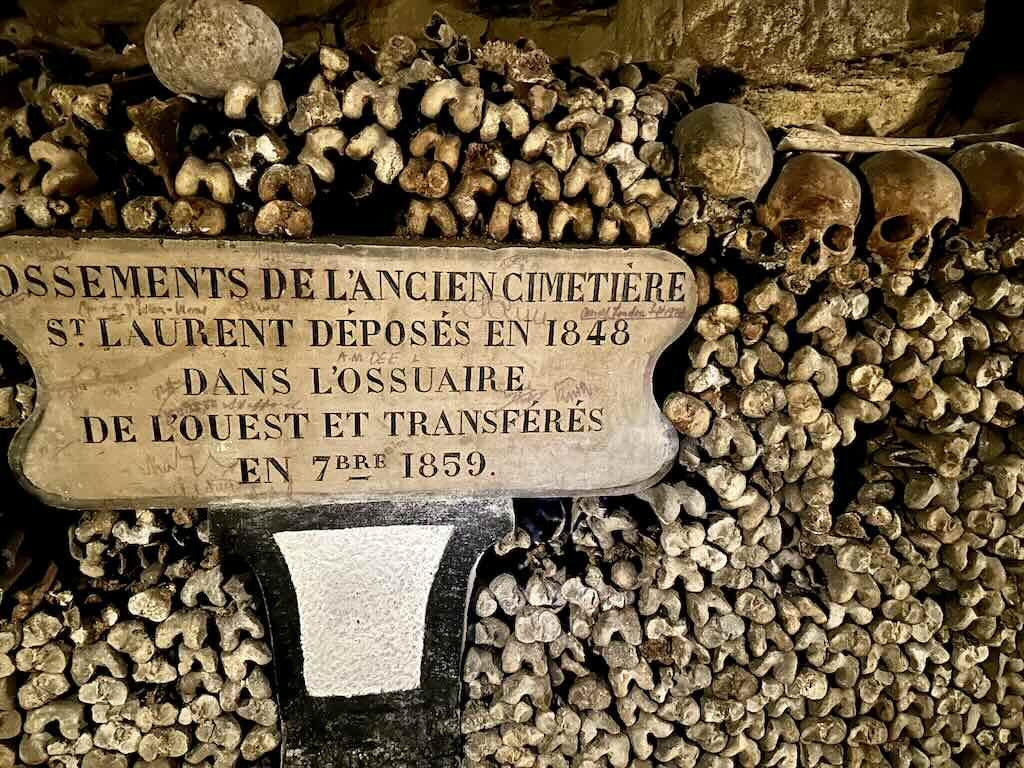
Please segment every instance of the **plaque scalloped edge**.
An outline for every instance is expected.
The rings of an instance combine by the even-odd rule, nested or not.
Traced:
[[[307,505],[355,501],[461,496],[478,497],[541,497],[587,495],[617,495],[641,490],[657,482],[670,469],[678,449],[678,435],[659,409],[653,394],[653,371],[660,356],[689,326],[696,308],[696,286],[692,271],[677,255],[653,248],[503,246],[499,244],[364,240],[289,242],[257,240],[160,239],[117,236],[80,238],[16,235],[4,237],[0,266],[22,263],[30,256],[36,261],[81,265],[82,253],[125,259],[129,253],[139,262],[167,260],[168,252],[185,255],[176,259],[206,266],[216,253],[221,265],[237,257],[245,267],[312,264],[319,268],[335,258],[400,265],[403,258],[431,262],[439,269],[465,258],[476,258],[472,265],[481,270],[497,265],[558,264],[562,269],[584,254],[589,268],[595,262],[628,265],[638,261],[666,272],[681,273],[686,292],[673,311],[651,321],[662,325],[656,344],[644,355],[638,394],[645,401],[639,415],[645,431],[640,446],[652,440],[661,444],[658,462],[647,462],[641,475],[608,484],[604,472],[589,473],[586,478],[562,483],[556,466],[550,475],[481,487],[454,487],[450,484],[369,491],[326,489],[321,492],[294,491],[249,495],[229,492],[109,493],[88,497],[52,489],[53,483],[37,482],[43,453],[40,441],[53,436],[48,417],[52,410],[68,407],[66,402],[53,400],[61,365],[46,356],[60,357],[40,347],[38,326],[33,334],[22,333],[30,314],[37,322],[41,316],[26,300],[27,310],[16,316],[10,309],[20,303],[0,294],[0,331],[19,347],[33,365],[38,388],[35,410],[17,432],[9,449],[9,461],[23,487],[52,506],[79,509],[160,506],[251,506]],[[47,446],[50,466],[64,465],[56,474],[84,472],[80,477],[92,477],[105,466],[79,467],[62,455],[72,443]],[[614,429],[632,429],[636,423],[614,425]],[[95,264],[110,263],[92,258]],[[616,387],[607,391],[616,396]]]

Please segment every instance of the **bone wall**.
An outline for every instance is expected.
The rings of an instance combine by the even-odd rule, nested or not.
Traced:
[[[7,228],[122,229],[156,235],[244,233],[268,237],[402,233],[531,241],[654,243],[683,255],[698,276],[701,304],[691,330],[663,359],[656,382],[663,409],[683,439],[678,463],[663,483],[636,498],[570,500],[520,507],[520,525],[479,569],[463,671],[465,754],[467,765],[556,766],[1010,766],[1024,764],[1021,635],[1022,433],[1024,150],[1015,144],[978,140],[942,154],[783,151],[757,117],[730,104],[706,103],[685,77],[604,54],[567,67],[529,44],[473,46],[441,18],[433,20],[422,46],[399,36],[377,51],[328,46],[303,61],[286,59],[273,82],[224,84],[225,98],[153,98],[153,80],[138,88],[26,77],[20,105],[3,113],[2,221]],[[270,692],[256,668],[271,662],[252,629],[224,640],[217,620],[241,607],[185,587],[217,564],[202,544],[202,515],[137,511],[73,528],[71,545],[77,564],[42,583],[20,574],[15,619],[1,636],[0,765],[121,759],[208,762],[216,744],[224,768],[274,745]],[[95,742],[109,712],[89,702],[101,686],[75,680],[74,659],[102,640],[114,650],[111,691],[171,705],[177,719],[133,752]],[[32,408],[31,371],[8,352],[0,384],[0,421],[15,426]],[[182,714],[202,676],[204,658],[225,686],[201,712]],[[220,701],[225,687],[253,677],[254,725]],[[13,531],[4,540],[4,577],[13,585],[23,543]],[[83,630],[63,613],[80,602],[100,616]],[[114,631],[121,619],[142,624],[140,632]],[[238,727],[204,725],[228,712]],[[200,640],[204,614],[219,630]],[[84,733],[92,747],[75,755]]]
[[[188,510],[160,512],[141,510],[131,513],[101,512],[85,514],[69,527],[51,524],[49,539],[34,547],[23,538],[1,554],[60,558],[58,540],[67,548],[71,566],[48,568],[41,582],[33,584],[27,568],[17,591],[3,595],[5,620],[0,620],[0,766],[47,766],[65,768],[127,768],[130,764],[167,767],[182,764],[220,768],[263,761],[280,743],[277,706],[273,697],[271,657],[257,585],[246,571],[222,560],[216,547],[210,545],[206,514]],[[9,545],[20,528],[7,516],[2,521]],[[50,520],[59,520],[59,512],[49,510]],[[3,568],[0,582],[11,572]]]

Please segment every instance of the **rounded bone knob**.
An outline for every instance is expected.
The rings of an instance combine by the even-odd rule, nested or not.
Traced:
[[[212,98],[221,98],[233,83],[246,78],[261,83],[274,78],[284,51],[280,32],[273,20],[257,7],[234,0],[166,0],[150,18],[145,35],[146,52],[153,71],[162,84],[174,92]]]

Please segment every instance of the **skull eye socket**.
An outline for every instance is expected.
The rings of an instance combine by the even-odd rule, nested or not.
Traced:
[[[904,215],[889,217],[881,223],[879,230],[881,236],[887,243],[899,243],[916,237],[917,233],[917,229],[911,217]]]
[[[778,226],[778,236],[781,241],[787,244],[793,244],[805,240],[805,228],[803,223],[798,220],[792,219],[780,222]]]
[[[853,244],[854,232],[852,228],[848,226],[840,224],[833,224],[824,231],[822,238],[822,243],[829,249],[833,251],[845,251]]]
[[[952,229],[956,226],[957,221],[947,218],[939,221],[934,227],[931,234],[934,240],[939,240],[944,239],[950,234]]]

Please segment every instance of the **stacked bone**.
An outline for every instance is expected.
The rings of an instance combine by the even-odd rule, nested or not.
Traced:
[[[242,27],[258,41],[238,52],[235,67],[211,66],[214,54],[233,47],[237,35],[210,26],[238,16],[251,21],[252,8],[232,0],[168,1],[150,22],[146,45],[157,76],[183,96],[129,103],[131,89],[53,84],[45,76],[22,83],[25,105],[0,114],[0,232],[20,226],[124,229],[135,232],[214,236],[232,233],[299,238],[335,232],[366,233],[367,211],[391,211],[382,231],[391,234],[489,237],[493,239],[649,243],[669,221],[677,202],[669,191],[675,164],[670,124],[686,107],[686,92],[673,76],[658,76],[607,53],[577,69],[560,66],[530,44],[488,43],[475,51],[439,16],[425,28],[425,47],[398,35],[375,53],[322,47],[317,61],[287,61],[273,80],[277,67],[248,63],[254,49],[280,61],[280,36],[271,22]],[[100,167],[123,169],[121,173],[97,174]],[[206,44],[211,56],[195,56]]]
[[[0,767],[48,765],[63,768],[126,768],[130,764],[167,768],[178,765],[224,768],[258,762],[280,744],[278,716],[267,666],[271,660],[258,600],[249,590],[255,586],[245,574],[225,575],[216,547],[210,546],[204,516],[186,509],[164,514],[141,510],[131,514],[89,513],[68,531],[72,555],[81,573],[65,587],[51,577],[48,587],[38,593],[34,606],[20,601],[10,620],[0,622]]]
[[[895,150],[861,159],[799,154],[773,159],[752,136],[747,116],[722,104],[684,116],[677,131],[683,182],[678,247],[699,255],[700,308],[688,338],[689,361],[663,408],[682,436],[679,464],[669,482],[642,494],[655,516],[630,507],[578,499],[571,539],[526,545],[525,556],[498,561],[499,574],[478,588],[473,644],[465,663],[467,756],[473,765],[565,765],[790,766],[996,766],[1024,764],[1020,578],[1024,462],[1021,250],[1024,246],[1024,149],[996,142],[968,146],[943,163],[916,153]]]
[[[35,398],[35,389],[32,383],[29,367],[26,360],[0,336],[0,429],[10,429],[19,425],[33,409]]]
[[[997,142],[974,144],[943,160],[901,150],[866,156],[776,152],[755,117],[723,103],[689,111],[691,93],[672,77],[602,54],[576,70],[550,61],[530,44],[489,43],[475,51],[438,16],[425,31],[425,45],[397,37],[376,53],[323,48],[316,62],[287,62],[276,72],[230,70],[215,83],[167,83],[197,96],[130,104],[107,87],[25,83],[26,106],[2,114],[0,227],[71,225],[212,236],[233,232],[289,237],[358,229],[388,213],[374,232],[479,236],[505,240],[664,244],[687,256],[698,277],[701,307],[678,355],[666,357],[678,374],[663,408],[683,439],[678,464],[669,480],[633,501],[577,500],[561,534],[534,540],[521,529],[499,545],[494,574],[477,586],[465,674],[466,757],[469,765],[595,766],[972,766],[1022,765],[1021,545],[1024,298],[1020,267],[1024,245],[1024,149]],[[178,6],[232,5],[228,0],[198,0]],[[100,177],[92,168],[123,169]]]

